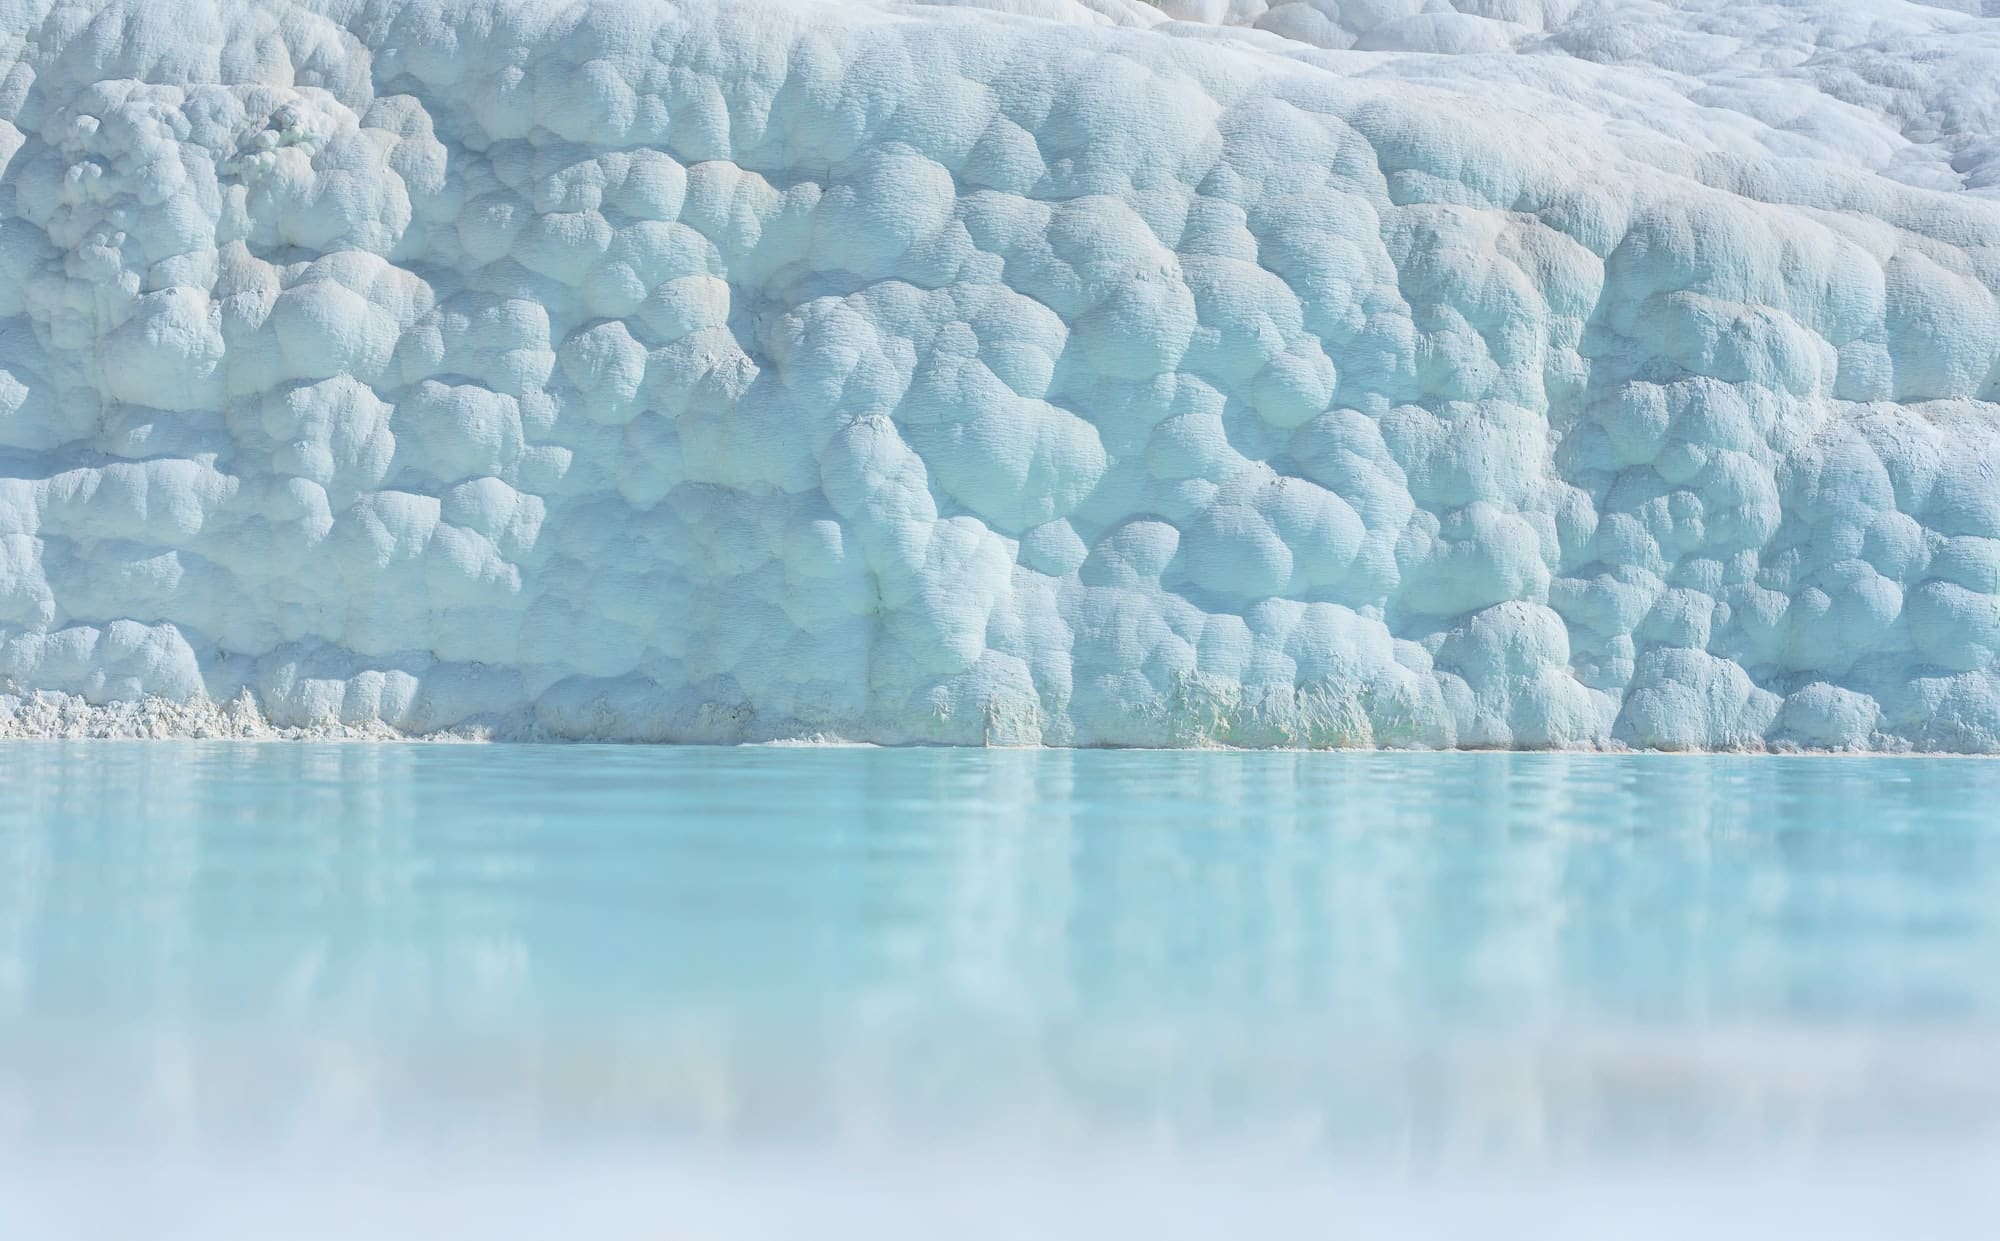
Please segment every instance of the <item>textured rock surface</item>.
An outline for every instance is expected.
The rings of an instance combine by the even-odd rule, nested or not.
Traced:
[[[1031,0],[921,5],[509,0],[0,0],[0,715],[17,731],[431,730],[689,740],[801,737],[1001,743],[1806,746],[2000,751],[2000,4],[1533,0]]]

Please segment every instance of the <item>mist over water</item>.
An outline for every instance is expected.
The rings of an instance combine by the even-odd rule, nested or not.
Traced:
[[[1929,1219],[1926,1235],[1976,1235],[1996,1205],[1977,1172],[2000,1131],[2000,768],[1977,760],[830,749],[46,744],[0,750],[0,1201],[38,1236],[531,1236],[574,1225],[607,1236],[991,1235],[1211,1235],[1226,1224],[1308,1233],[1332,1221],[1446,1231],[1516,1219],[1540,1236],[1626,1214],[1685,1236],[1675,1203],[1704,1203],[1759,1236],[1758,1211],[1850,1236]]]

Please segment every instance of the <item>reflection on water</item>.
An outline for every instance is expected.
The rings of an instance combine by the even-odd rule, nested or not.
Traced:
[[[124,1148],[182,1152],[243,1143],[495,1143],[526,1150],[662,1141],[687,1149],[1122,1148],[1207,1153],[1261,1149],[1399,1168],[1550,1168],[1666,1151],[1797,1158],[1884,1141],[1987,1142],[2000,1120],[2000,763],[1886,759],[95,743],[11,745],[0,759],[0,1151]]]

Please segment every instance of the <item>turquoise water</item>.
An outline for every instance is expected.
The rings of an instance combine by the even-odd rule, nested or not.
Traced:
[[[294,1205],[329,1161],[468,1176],[498,1166],[514,1193],[551,1173],[707,1193],[714,1210],[788,1184],[806,1202],[828,1167],[866,1166],[899,1185],[922,1160],[928,1184],[986,1185],[963,1168],[1057,1167],[1101,1188],[1145,1162],[1354,1186],[1663,1174],[1681,1168],[1939,1167],[2000,1142],[2000,762],[1896,759],[121,743],[0,747],[0,1171],[43,1235],[119,1233],[97,1191],[110,1176],[156,1235],[218,1235],[186,1186],[228,1184],[243,1159]]]

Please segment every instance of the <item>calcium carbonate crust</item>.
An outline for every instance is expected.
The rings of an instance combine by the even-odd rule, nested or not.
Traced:
[[[2000,750],[2000,7],[1990,2],[1630,0],[996,0],[906,5],[793,0],[0,0],[0,735],[499,736],[1037,744]]]

